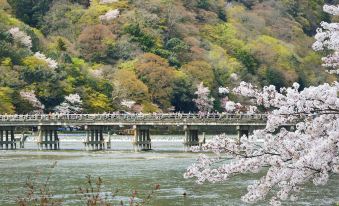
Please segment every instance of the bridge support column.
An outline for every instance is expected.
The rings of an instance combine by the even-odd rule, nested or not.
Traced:
[[[12,150],[16,149],[16,143],[15,139],[14,134],[15,127],[0,127],[0,150],[7,150],[11,149]]]
[[[190,147],[195,146],[199,146],[199,132],[198,127],[189,126],[185,126],[184,129],[185,133],[184,142],[183,141],[186,152]]]
[[[104,142],[106,143],[106,147],[107,149],[111,149],[111,131],[109,131],[108,134],[108,139]]]
[[[238,125],[236,129],[237,129],[238,134],[238,138],[239,142],[241,138],[242,137],[245,135],[248,139],[250,129],[249,126]]]
[[[20,139],[20,148],[24,148],[24,144],[27,137],[23,131],[22,136]]]
[[[56,150],[60,149],[60,144],[58,135],[57,131],[58,127],[52,126],[39,126],[38,129],[39,130],[38,137],[38,145],[39,149],[44,150],[42,149],[49,150]]]
[[[85,127],[86,133],[86,139],[84,143],[85,145],[86,150],[104,150],[105,148],[105,143],[103,135],[103,130],[105,129],[101,126],[87,126]]]
[[[151,141],[149,128],[150,127],[137,125],[133,127],[134,131],[134,138],[133,143],[135,151],[140,151],[151,150]]]

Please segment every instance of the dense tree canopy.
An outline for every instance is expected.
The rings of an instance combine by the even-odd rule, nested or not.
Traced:
[[[196,99],[197,84],[202,82],[211,90],[211,96],[215,98],[213,110],[222,111],[218,86],[232,86],[240,80],[249,81],[261,87],[267,84],[274,84],[278,87],[290,86],[292,82],[298,81],[302,87],[335,79],[335,77],[320,70],[321,56],[311,50],[312,38],[316,31],[316,26],[322,21],[329,21],[332,17],[322,11],[322,4],[327,3],[339,3],[335,1],[304,0],[262,1],[221,0],[167,1],[154,0],[120,1],[82,0],[0,0],[0,86],[2,94],[3,107],[0,113],[26,113],[33,109],[17,95],[22,91],[35,91],[36,98],[45,105],[44,112],[51,112],[71,94],[79,94],[83,102],[83,112],[105,112],[123,109],[120,104],[125,100],[133,100],[145,111],[166,111],[174,109],[178,111],[198,111],[192,99]]]

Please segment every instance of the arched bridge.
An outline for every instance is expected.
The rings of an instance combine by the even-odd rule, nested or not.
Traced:
[[[221,127],[226,126],[237,128],[239,136],[248,135],[250,127],[262,127],[266,125],[267,116],[263,114],[232,114],[220,113],[198,114],[167,113],[155,114],[63,114],[19,115],[0,115],[0,149],[16,149],[14,134],[17,128],[27,127],[29,128],[38,127],[39,131],[38,138],[38,144],[40,148],[51,149],[59,149],[58,129],[62,127],[79,127],[84,129],[87,133],[85,143],[86,147],[92,149],[103,149],[111,145],[104,141],[103,132],[109,130],[115,127],[133,127],[134,131],[134,137],[133,144],[140,150],[151,149],[151,141],[149,129],[154,126],[158,127],[165,126],[172,126],[183,127],[185,133],[184,144],[190,146],[199,144],[199,139],[198,135],[200,128],[217,126]]]

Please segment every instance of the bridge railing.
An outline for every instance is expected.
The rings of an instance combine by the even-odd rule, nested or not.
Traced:
[[[0,115],[0,122],[9,121],[15,122],[30,121],[147,121],[182,120],[196,120],[205,121],[232,120],[266,120],[267,116],[266,114],[240,114],[218,113],[199,114],[183,113],[172,113],[150,114],[108,114],[63,114],[46,114],[24,115]]]

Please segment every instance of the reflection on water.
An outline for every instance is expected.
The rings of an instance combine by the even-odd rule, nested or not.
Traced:
[[[240,201],[241,195],[245,193],[247,185],[260,176],[245,176],[237,177],[225,183],[198,185],[194,183],[192,179],[183,179],[183,174],[187,166],[194,162],[198,154],[188,153],[183,153],[182,136],[153,136],[152,141],[153,152],[132,152],[131,137],[125,136],[115,136],[112,140],[112,150],[108,151],[87,152],[83,151],[82,135],[61,135],[61,148],[67,150],[55,151],[38,151],[32,138],[25,144],[26,150],[8,151],[0,151],[0,206],[14,205],[16,197],[22,194],[24,184],[27,176],[34,174],[38,171],[42,171],[41,177],[46,176],[50,166],[55,160],[59,163],[52,173],[51,180],[52,189],[54,194],[65,199],[64,205],[84,205],[76,195],[75,191],[79,185],[84,185],[86,175],[103,178],[105,187],[103,192],[109,192],[115,189],[121,189],[114,201],[127,200],[133,189],[140,191],[150,190],[156,184],[160,184],[161,188],[152,204],[157,206],[188,205],[246,205]],[[332,205],[339,201],[339,194],[338,187],[339,183],[338,176],[332,176],[332,182],[324,187],[316,188],[312,186],[304,191],[300,199],[292,205]],[[265,201],[257,205],[268,205]]]

